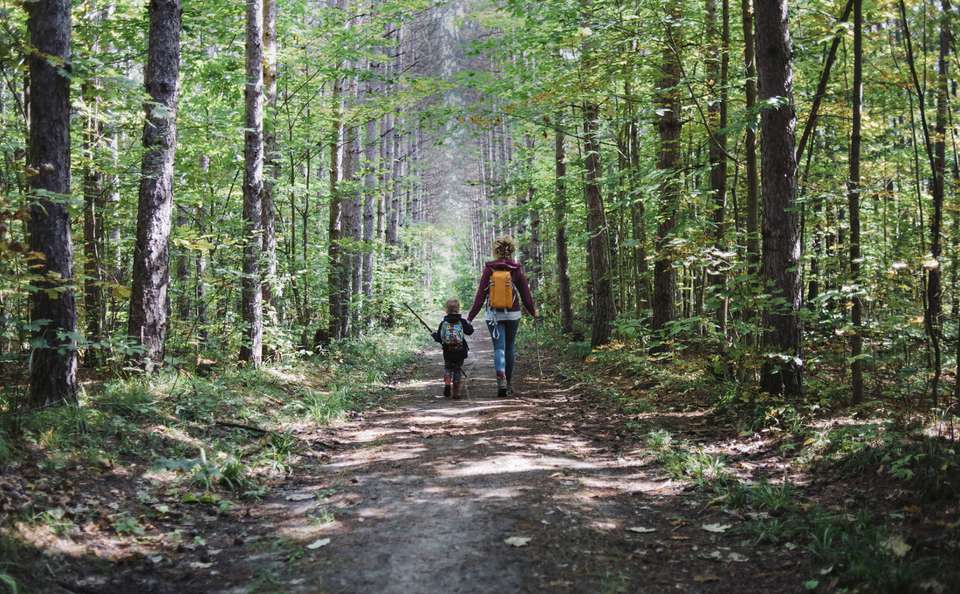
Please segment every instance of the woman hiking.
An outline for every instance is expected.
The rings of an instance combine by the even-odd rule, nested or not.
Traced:
[[[467,317],[471,323],[482,307],[486,305],[485,320],[493,342],[494,356],[493,360],[497,379],[498,397],[505,397],[512,392],[512,382],[515,354],[515,342],[521,316],[521,305],[533,318],[537,317],[536,307],[523,268],[513,257],[517,246],[511,237],[503,236],[495,240],[493,246],[493,260],[485,263],[472,308]]]

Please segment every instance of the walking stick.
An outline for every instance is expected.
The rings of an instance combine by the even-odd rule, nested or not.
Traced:
[[[537,357],[538,367],[539,373],[538,384],[542,383],[543,377],[542,361],[541,350],[541,341],[539,329],[540,329],[540,318],[534,318],[534,328]]]
[[[433,330],[406,302],[401,302],[417,319],[432,336]]]

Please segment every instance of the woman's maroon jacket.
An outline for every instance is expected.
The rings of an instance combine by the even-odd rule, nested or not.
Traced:
[[[519,294],[520,299],[515,298],[512,306],[508,311],[519,311],[521,307],[521,302],[529,314],[535,315],[536,309],[526,276],[521,264],[511,259],[500,259],[486,262],[475,297],[473,305],[467,317],[471,321],[475,318],[486,301],[491,277],[494,270],[510,270],[513,285]]]

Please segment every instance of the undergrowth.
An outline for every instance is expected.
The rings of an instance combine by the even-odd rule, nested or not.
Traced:
[[[920,503],[941,502],[948,506],[960,496],[960,465],[957,442],[930,432],[929,417],[904,419],[897,411],[899,403],[874,401],[852,409],[847,407],[821,361],[802,399],[790,399],[758,393],[753,379],[729,363],[738,361],[735,353],[697,352],[693,339],[682,349],[669,349],[667,354],[650,354],[648,340],[613,341],[601,349],[592,349],[588,342],[569,342],[558,334],[549,337],[552,345],[567,345],[558,350],[568,379],[585,383],[625,413],[701,410],[715,426],[728,428],[730,435],[765,440],[789,470],[780,481],[738,475],[723,450],[684,440],[657,426],[627,418],[624,427],[653,454],[656,463],[669,477],[689,484],[709,497],[712,504],[748,518],[741,530],[753,540],[808,554],[818,569],[804,584],[805,589],[844,592],[960,592],[960,574],[951,560],[960,557],[960,522],[940,524],[933,539],[923,537],[931,522],[920,526],[903,508],[918,512]],[[864,489],[860,498],[850,497],[840,506],[801,485],[792,483],[786,476],[818,477],[822,482]],[[878,491],[890,502],[878,506],[869,497]]]
[[[313,430],[375,404],[384,395],[389,376],[411,360],[420,343],[413,337],[400,335],[339,342],[317,357],[264,365],[261,369],[239,368],[233,365],[216,366],[202,374],[172,368],[150,375],[121,377],[86,386],[78,405],[50,408],[30,413],[8,412],[0,416],[0,464],[35,470],[24,475],[22,490],[35,489],[38,480],[49,493],[35,493],[8,525],[0,526],[0,535],[12,544],[19,540],[13,521],[25,527],[70,537],[86,519],[53,493],[56,483],[92,474],[110,475],[115,469],[138,465],[135,477],[146,479],[135,492],[110,495],[133,498],[107,517],[116,539],[143,537],[149,523],[133,509],[162,519],[173,504],[198,505],[214,514],[228,512],[237,500],[261,498],[270,489],[271,481],[294,471],[297,462],[309,447],[306,440]],[[0,559],[0,592],[17,590],[16,555],[6,553],[16,547],[9,545]],[[17,395],[9,392],[0,397],[0,410],[11,410],[9,399]]]

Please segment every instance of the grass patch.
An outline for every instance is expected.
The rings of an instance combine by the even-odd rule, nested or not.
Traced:
[[[20,493],[32,493],[0,526],[0,537],[11,545],[0,548],[0,594],[36,581],[30,564],[19,564],[17,550],[30,551],[36,535],[51,534],[67,540],[89,541],[76,527],[97,524],[106,529],[101,537],[128,546],[170,533],[170,522],[188,521],[194,514],[228,514],[237,500],[261,498],[295,468],[308,447],[303,438],[322,426],[376,403],[388,393],[383,389],[391,374],[412,360],[420,344],[414,337],[380,335],[373,339],[340,342],[320,356],[248,369],[229,365],[215,366],[202,375],[170,368],[154,374],[112,379],[87,388],[78,405],[55,407],[28,413],[11,412],[0,416],[0,460],[13,464],[10,476]],[[94,489],[85,489],[83,505],[61,503],[63,492],[74,492],[74,481],[92,476],[102,478]],[[11,410],[9,395],[6,404],[0,396],[0,410]]]
[[[648,433],[646,444],[655,455],[657,463],[674,479],[687,481],[703,492],[713,495],[712,504],[745,513],[749,519],[746,528],[756,541],[810,553],[820,570],[805,583],[807,589],[816,590],[822,583],[837,586],[839,591],[862,591],[892,593],[931,591],[956,591],[960,586],[960,573],[945,550],[914,541],[904,526],[902,514],[884,514],[869,508],[841,509],[827,508],[804,496],[800,488],[788,482],[777,483],[741,481],[725,470],[723,457],[707,453],[700,447],[676,439],[667,431],[659,430]],[[840,437],[853,435],[850,430],[832,432],[837,441],[829,441],[829,447],[819,446],[827,460],[830,452],[843,452],[834,463],[854,464],[850,460],[865,459],[871,464],[888,463],[903,451],[875,446],[879,433],[864,432],[852,443],[844,443]],[[955,539],[959,536],[956,526],[941,527],[940,541],[960,553],[960,546]],[[902,444],[902,439],[880,442]],[[906,454],[912,462],[916,462],[915,454]]]

